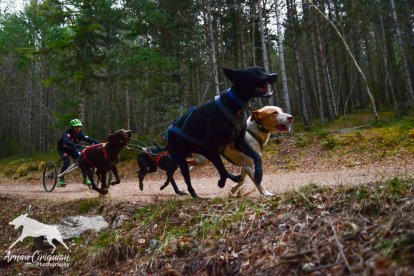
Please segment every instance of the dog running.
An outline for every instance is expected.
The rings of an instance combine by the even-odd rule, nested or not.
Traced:
[[[119,184],[121,181],[116,167],[121,149],[127,146],[131,139],[132,131],[130,130],[121,129],[111,134],[107,138],[107,143],[104,143],[91,146],[82,151],[82,154],[79,160],[79,167],[88,177],[92,185],[92,189],[99,192],[100,194],[105,195],[108,193],[109,186],[106,182],[106,173],[111,170],[116,179],[110,183],[112,185]],[[103,185],[99,189],[93,179],[92,167],[96,167],[96,174]]]
[[[218,171],[220,176],[218,183],[219,188],[223,188],[228,177],[235,182],[239,182],[242,177],[230,174],[226,169],[220,157],[220,149],[232,142],[237,149],[248,156],[254,161],[255,169],[254,176],[255,182],[260,184],[263,176],[262,164],[260,155],[255,151],[246,143],[244,138],[246,130],[246,110],[248,102],[253,98],[262,97],[268,98],[272,96],[272,92],[268,88],[269,84],[273,83],[277,78],[277,74],[268,74],[262,67],[250,67],[237,70],[227,69],[223,69],[225,76],[231,81],[232,85],[227,91],[214,99],[191,110],[178,119],[168,130],[168,149],[171,155],[178,165],[184,178],[188,190],[192,197],[199,197],[192,186],[186,157],[193,153],[198,153],[204,156],[211,161]]]
[[[274,106],[265,106],[263,108],[253,111],[251,116],[247,120],[247,130],[244,137],[245,142],[255,151],[261,156],[263,148],[267,143],[272,133],[288,133],[291,127],[293,120],[293,116],[284,112],[281,108]],[[229,143],[221,153],[223,157],[236,166],[241,166],[241,180],[236,185],[232,187],[231,192],[233,195],[244,184],[246,173],[257,188],[261,195],[268,196],[274,195],[266,189],[262,184],[255,182],[253,160],[235,147],[233,143]],[[208,161],[205,157],[198,154],[193,154],[193,158],[189,160],[189,164],[193,166],[201,166],[207,164]]]
[[[143,152],[137,155],[137,161],[139,168],[138,175],[139,183],[139,187],[142,192],[143,188],[143,181],[146,174],[156,172],[158,167],[162,170],[166,171],[167,179],[165,183],[160,187],[160,191],[167,187],[169,183],[171,183],[176,194],[180,195],[184,195],[188,194],[179,190],[173,177],[175,172],[178,167],[176,162],[172,158],[166,148],[163,148],[154,142],[154,146],[150,147],[142,147]]]

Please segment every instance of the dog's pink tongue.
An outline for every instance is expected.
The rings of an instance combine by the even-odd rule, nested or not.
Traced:
[[[280,125],[280,124],[276,126],[279,131],[284,131],[288,128],[287,127],[286,125]]]

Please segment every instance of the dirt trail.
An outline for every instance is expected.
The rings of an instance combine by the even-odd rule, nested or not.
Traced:
[[[385,180],[390,177],[397,176],[403,178],[414,178],[414,164],[396,164],[386,166],[377,164],[364,165],[356,168],[331,170],[327,171],[301,172],[289,172],[274,174],[265,174],[262,182],[268,190],[274,193],[281,193],[311,183],[327,185],[333,186],[343,184],[357,185],[363,183],[380,180]],[[92,191],[83,185],[78,183],[68,183],[65,188],[57,188],[51,193],[44,192],[40,179],[38,183],[6,183],[0,184],[0,194],[20,195],[28,198],[58,200],[71,200],[85,198],[99,197],[98,193]],[[160,174],[158,178],[151,177],[144,181],[144,191],[139,190],[137,179],[125,179],[121,184],[111,187],[109,194],[105,197],[112,200],[148,202],[158,199],[166,199],[176,197],[171,186],[168,187],[162,191],[158,189],[165,182],[165,177]],[[220,197],[228,197],[233,184],[229,179],[224,188],[220,189],[217,185],[218,176],[213,175],[208,177],[193,177],[192,180],[194,188],[199,196],[207,198]],[[258,196],[259,194],[250,179],[246,179],[242,194],[254,191],[247,196]],[[181,190],[186,191],[186,187],[180,174],[176,173],[176,180],[178,185]],[[187,198],[187,196],[181,198]]]

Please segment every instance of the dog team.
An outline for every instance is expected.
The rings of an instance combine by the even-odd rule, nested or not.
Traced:
[[[211,100],[190,110],[179,118],[167,129],[167,146],[161,147],[155,143],[153,147],[144,147],[142,153],[138,154],[137,161],[139,168],[138,176],[140,190],[143,190],[143,181],[146,174],[154,172],[159,168],[166,171],[167,181],[161,186],[161,190],[171,184],[176,194],[181,195],[187,194],[179,189],[173,177],[175,171],[179,168],[186,184],[188,193],[193,197],[199,197],[191,184],[190,167],[205,165],[210,161],[218,171],[219,175],[218,186],[223,189],[228,178],[237,184],[230,190],[233,194],[243,185],[246,173],[262,195],[267,196],[273,195],[261,184],[263,175],[262,161],[261,157],[263,148],[268,141],[271,133],[286,133],[290,130],[293,120],[293,116],[284,112],[281,108],[274,106],[266,106],[252,112],[251,116],[247,118],[246,112],[249,101],[255,98],[268,98],[272,96],[272,92],[268,88],[277,78],[277,74],[270,74],[260,67],[250,67],[238,70],[223,69],[225,76],[231,81],[231,87],[225,92]],[[100,143],[82,133],[81,129],[82,125],[79,120],[75,119],[70,122],[73,129],[71,133],[65,133],[62,139],[63,149],[58,149],[64,161],[70,155],[74,158],[74,152],[68,149],[78,149],[77,141],[82,140],[96,144],[85,149],[79,154],[79,166],[84,177],[84,184],[90,184],[93,189],[104,195],[108,193],[109,185],[120,184],[120,179],[116,166],[121,149],[127,147],[132,135],[131,130],[120,129],[108,136],[105,143]],[[241,174],[236,176],[228,172],[223,164],[222,157],[233,164],[241,167]],[[92,168],[96,169],[96,174],[101,181],[101,188],[95,184]],[[107,184],[106,175],[111,170],[116,180]],[[60,179],[59,184],[64,186],[64,180]]]

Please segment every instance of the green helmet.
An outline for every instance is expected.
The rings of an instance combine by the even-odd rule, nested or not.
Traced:
[[[70,126],[73,127],[81,127],[83,126],[81,121],[78,119],[72,119],[70,122]]]

